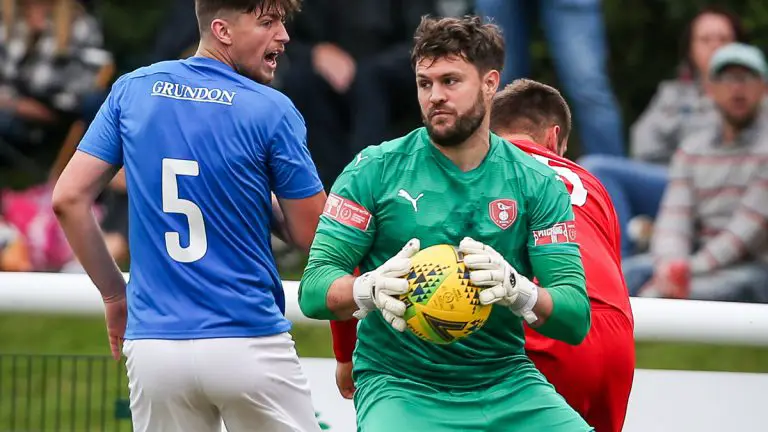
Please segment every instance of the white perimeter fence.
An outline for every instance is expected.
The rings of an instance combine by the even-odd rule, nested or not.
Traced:
[[[768,400],[768,374],[678,371],[636,370],[624,432],[651,431],[655,432],[682,431],[712,432],[725,430],[754,431],[768,431],[768,412],[764,402]],[[632,298],[632,304],[635,321],[635,338],[639,341],[692,342],[726,345],[768,346],[768,305]],[[66,315],[103,315],[103,307],[97,290],[86,275],[37,273],[0,273],[0,313],[15,312]],[[354,431],[354,408],[351,402],[340,398],[333,383],[335,362],[331,359],[301,359],[312,385],[313,397],[321,420],[329,426],[331,431]],[[301,314],[297,304],[298,282],[285,280],[286,316],[295,323],[328,326],[327,322],[308,319]]]

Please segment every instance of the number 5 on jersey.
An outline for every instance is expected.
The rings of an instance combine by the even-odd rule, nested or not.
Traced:
[[[187,217],[189,228],[189,243],[187,247],[182,247],[179,232],[165,232],[165,243],[167,251],[171,258],[182,263],[190,263],[200,259],[207,253],[207,239],[203,215],[199,207],[191,201],[179,198],[177,176],[199,176],[199,166],[197,161],[164,158],[162,162],[162,200],[164,212],[182,214]]]

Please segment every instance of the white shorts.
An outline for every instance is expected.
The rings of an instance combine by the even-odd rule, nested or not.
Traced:
[[[133,423],[135,432],[208,432],[221,430],[222,420],[228,432],[254,431],[293,432],[320,431],[311,399],[309,383],[302,370],[290,334],[283,333],[269,337],[183,340],[133,340],[124,342]]]

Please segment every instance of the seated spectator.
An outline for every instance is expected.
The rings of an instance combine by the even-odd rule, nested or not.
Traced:
[[[22,150],[27,150],[29,146],[42,144],[48,138],[58,144],[66,132],[66,128],[77,115],[82,97],[92,89],[100,69],[111,61],[110,55],[102,49],[102,36],[97,22],[72,0],[21,0],[17,2],[6,0],[0,30],[0,139]]]
[[[435,0],[307,0],[289,30],[291,42],[287,44],[288,69],[280,79],[282,91],[292,99],[306,121],[309,148],[325,188],[329,190],[337,176],[355,154],[369,145],[376,145],[389,137],[396,115],[406,115],[417,120],[418,109],[414,74],[410,61],[413,33],[422,15],[435,13]]]
[[[708,80],[706,72],[709,60],[716,49],[728,43],[746,39],[741,23],[738,17],[718,7],[707,7],[698,13],[690,23],[683,37],[684,60],[680,76],[674,80],[662,82],[648,107],[631,129],[630,143],[632,159],[602,155],[594,155],[581,158],[578,162],[600,179],[610,194],[616,209],[622,231],[622,255],[629,256],[644,248],[642,243],[636,245],[632,238],[649,237],[630,233],[630,222],[640,214],[652,219],[656,216],[667,181],[668,164],[677,147],[686,136],[713,122],[718,116],[711,101],[706,95]],[[650,231],[646,225],[646,234]]]
[[[721,47],[713,56],[709,66],[710,93],[720,117],[715,124],[687,137],[673,157],[669,175],[669,185],[665,193],[652,239],[650,255],[640,255],[626,260],[624,270],[630,294],[711,300],[768,302],[768,160],[768,121],[762,101],[767,88],[768,70],[762,51],[752,46],[736,43]]]

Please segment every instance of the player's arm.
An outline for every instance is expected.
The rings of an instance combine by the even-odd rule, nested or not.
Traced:
[[[278,200],[276,196],[272,192],[271,196],[272,208],[272,215],[270,223],[271,233],[284,242],[288,243],[292,243],[285,223],[285,218]]]
[[[563,184],[552,177],[547,177],[542,188],[536,181],[537,189],[529,193],[526,205],[531,215],[528,252],[534,274],[538,279],[540,285],[536,285],[507,262],[503,256],[488,246],[469,238],[464,239],[460,244],[460,248],[465,254],[464,262],[470,270],[470,278],[474,284],[485,288],[480,294],[480,302],[484,304],[498,303],[508,307],[517,315],[523,317],[531,326],[546,336],[572,344],[579,344],[585,337],[590,325],[590,308],[587,296],[583,269],[577,244],[573,240],[575,229],[570,199]]]
[[[352,319],[341,321],[334,320],[330,322],[334,355],[337,361],[343,363],[351,362],[357,338],[357,319],[351,318]]]
[[[72,248],[74,253],[98,289],[106,302],[120,300],[124,297],[126,283],[116,263],[108,251],[99,226],[92,211],[92,207],[96,199],[123,164],[122,143],[119,132],[119,102],[123,89],[123,80],[118,80],[87,131],[78,148],[59,178],[53,192],[52,203],[53,209]]]
[[[283,214],[284,220],[281,226],[281,230],[285,240],[305,253],[309,253],[310,248],[313,240],[319,219],[326,201],[326,195],[324,190],[312,196],[304,199],[278,199],[280,208]]]
[[[375,208],[374,194],[379,175],[379,161],[370,155],[360,163],[350,163],[335,181],[321,217],[309,253],[308,262],[303,274],[299,291],[299,302],[302,312],[308,317],[317,319],[340,320],[349,319],[358,308],[352,295],[354,282],[357,278],[351,274],[372,245],[376,230],[376,222],[373,212]],[[371,150],[364,150],[364,155]]]
[[[126,283],[117,265],[108,250],[101,230],[92,210],[95,201],[119,168],[82,151],[77,151],[65,168],[57,182],[53,194],[52,201],[53,209],[75,255],[100,292],[106,302],[124,298]]]
[[[353,397],[355,390],[354,380],[352,378],[352,364],[353,354],[357,338],[357,320],[353,318],[345,321],[330,321],[333,349],[337,364],[335,377],[337,386],[341,395],[345,398],[350,399]]]
[[[539,291],[544,293],[536,307],[546,318],[530,325],[542,335],[574,345],[581,343],[588,333],[591,323],[591,311],[586,289],[586,281],[576,236],[576,227],[570,197],[563,183],[554,177],[549,177],[539,191],[529,191],[528,205],[531,210],[530,229],[528,244],[528,253],[534,275],[537,279],[540,286]]]
[[[381,160],[376,156],[377,148],[364,149],[364,157],[350,163],[334,184],[319,223],[316,235],[310,250],[308,262],[301,281],[299,293],[299,305],[305,315],[313,319],[348,320],[354,315],[361,319],[369,312],[377,309],[381,310],[386,319],[398,329],[404,329],[404,322],[401,318],[406,306],[391,296],[407,291],[407,281],[401,278],[410,268],[410,258],[418,249],[418,241],[409,243],[394,257],[381,266],[358,277],[352,275],[353,271],[368,252],[373,242],[376,230],[375,201],[379,184]]]
[[[340,363],[348,363],[352,361],[353,352],[355,347],[357,336],[357,326],[358,320],[355,318],[350,318],[352,319],[341,321],[334,320],[330,322],[333,348],[336,360]],[[354,269],[353,276],[360,276],[359,269]]]
[[[581,343],[588,333],[591,323],[590,306],[587,294],[583,267],[580,257],[576,255],[557,253],[539,255],[531,258],[534,274],[538,275],[539,289],[539,301],[534,309],[536,313],[543,314],[547,318],[538,321],[530,326],[545,336],[575,345]]]
[[[279,233],[279,237],[307,253],[313,240],[315,231],[326,200],[326,195],[306,144],[306,128],[300,114],[293,106],[289,106],[277,125],[269,142],[269,162],[270,178],[274,192],[271,200],[273,229]]]
[[[344,242],[326,233],[322,232],[324,223],[324,215],[319,224],[315,239],[311,247],[307,264],[300,283],[299,298],[299,304],[302,311],[306,316],[315,319],[338,320],[346,320],[351,318],[358,307],[354,300],[353,291],[354,282],[358,278],[351,275],[352,270],[362,258],[366,251],[365,247]],[[336,197],[332,194],[330,198]]]

